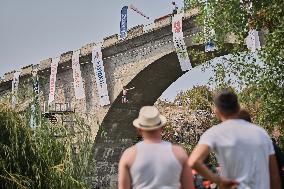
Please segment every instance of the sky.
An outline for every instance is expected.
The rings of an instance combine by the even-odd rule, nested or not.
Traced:
[[[23,67],[32,64],[38,64],[40,60],[55,57],[67,51],[79,49],[83,45],[93,42],[100,42],[103,38],[114,34],[119,33],[120,11],[123,6],[132,4],[151,18],[148,20],[131,11],[128,11],[128,28],[138,25],[151,23],[155,19],[168,14],[172,11],[171,0],[0,0],[0,76],[7,72],[14,70],[19,70]],[[182,77],[164,92],[163,97],[172,100],[177,92],[188,89],[197,84],[205,84],[209,78],[210,72],[203,73],[198,69],[194,69]],[[177,4],[181,4],[183,0],[176,0]]]

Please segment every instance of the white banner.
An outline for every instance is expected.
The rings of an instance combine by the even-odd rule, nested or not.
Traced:
[[[80,65],[79,60],[80,50],[76,50],[78,51],[74,51],[72,57],[72,64],[74,85],[75,95],[76,99],[81,99],[85,98],[85,93],[83,85],[83,83],[81,75]]]
[[[60,57],[55,57],[57,58],[53,58],[51,63],[51,67],[50,82],[49,97],[48,101],[48,105],[49,105],[54,101],[56,86],[56,80],[57,70],[58,64],[60,60]]]
[[[12,107],[15,107],[17,103],[17,97],[19,82],[19,77],[21,73],[20,71],[16,71],[13,76],[12,87]]]
[[[173,38],[174,46],[176,50],[177,55],[179,60],[182,71],[186,71],[191,69],[192,68],[189,57],[184,40],[182,29],[182,20],[183,14],[175,14],[172,19],[172,26]]]
[[[92,61],[94,69],[96,79],[97,89],[98,92],[100,105],[103,106],[110,104],[110,103],[107,86],[105,74],[103,62],[101,49],[101,45],[98,45],[94,47],[92,51]]]
[[[253,52],[257,51],[255,50],[260,50],[261,48],[259,36],[259,32],[254,29],[251,29],[248,34],[248,35],[245,40],[247,47],[247,48]]]

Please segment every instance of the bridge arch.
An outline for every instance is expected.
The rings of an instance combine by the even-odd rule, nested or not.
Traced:
[[[126,104],[121,104],[122,90],[113,102],[103,120],[96,137],[94,148],[94,155],[96,171],[96,174],[93,181],[98,187],[106,187],[115,186],[117,181],[118,161],[123,151],[128,147],[134,144],[137,140],[137,134],[135,129],[132,125],[132,121],[138,116],[139,110],[142,106],[149,105],[153,105],[166,89],[174,82],[184,74],[186,73],[181,70],[177,56],[175,52],[171,52],[154,61],[141,71],[128,83],[126,87],[135,87],[135,90],[129,92],[129,99],[130,103]],[[215,52],[211,52],[211,57],[213,58],[228,54],[226,50],[220,50]],[[204,46],[200,45],[196,45],[189,48],[188,50],[199,50],[204,49]],[[197,62],[191,61],[193,67],[199,63]]]

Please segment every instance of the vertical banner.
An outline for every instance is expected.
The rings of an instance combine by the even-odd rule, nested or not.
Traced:
[[[80,65],[79,60],[80,50],[76,50],[78,51],[74,51],[72,57],[72,64],[74,85],[75,95],[76,99],[81,99],[85,98],[85,93],[83,85],[83,83],[81,75]]]
[[[13,76],[12,87],[12,107],[15,107],[17,103],[17,97],[19,82],[19,77],[21,73],[20,71],[16,71]]]
[[[121,10],[121,14],[120,29],[120,37],[121,39],[125,39],[127,36],[127,14],[128,6],[124,6]]]
[[[94,69],[97,87],[97,91],[98,91],[100,105],[103,106],[110,104],[110,103],[107,86],[105,74],[103,62],[101,49],[101,45],[98,45],[94,47],[92,51],[92,61]]]
[[[36,123],[36,108],[34,104],[31,105],[31,109],[30,112],[31,110],[30,123],[30,127],[33,129],[35,129],[37,124]]]
[[[205,11],[204,26],[204,30],[205,46],[205,52],[211,52],[216,50],[217,49],[213,41],[215,33],[214,29],[213,28],[209,26],[209,24],[208,20],[213,14],[208,5],[208,0],[206,0],[205,3],[205,8],[204,6]]]
[[[48,107],[54,100],[55,93],[56,87],[56,80],[57,70],[58,64],[60,60],[60,57],[55,57],[57,58],[53,58],[51,63],[51,67],[50,82],[49,96],[48,103]]]
[[[260,42],[258,30],[257,32],[255,29],[251,29],[248,34],[248,35],[245,40],[247,47],[247,48],[253,52],[257,51],[258,49],[259,51],[261,47]]]
[[[172,19],[172,26],[173,38],[174,46],[176,50],[177,55],[179,60],[182,71],[186,71],[191,69],[192,68],[187,50],[184,40],[182,29],[182,20],[183,14],[175,14]]]
[[[35,94],[38,95],[39,93],[39,82],[37,73],[38,71],[39,70],[35,69],[32,71],[33,81],[33,89]]]
[[[30,111],[31,115],[30,116],[30,126],[33,130],[34,129],[37,127],[37,118],[38,120],[37,114],[38,116],[36,109],[37,106],[38,108],[39,92],[39,83],[38,74],[37,76],[38,69],[33,69],[32,72],[33,85],[33,89],[35,96],[35,101],[34,99],[33,103],[30,108],[31,108]]]

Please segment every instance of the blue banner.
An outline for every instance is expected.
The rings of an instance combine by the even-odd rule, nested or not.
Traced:
[[[124,6],[121,10],[121,14],[120,29],[120,37],[121,39],[125,39],[127,36],[127,12],[128,6]]]

